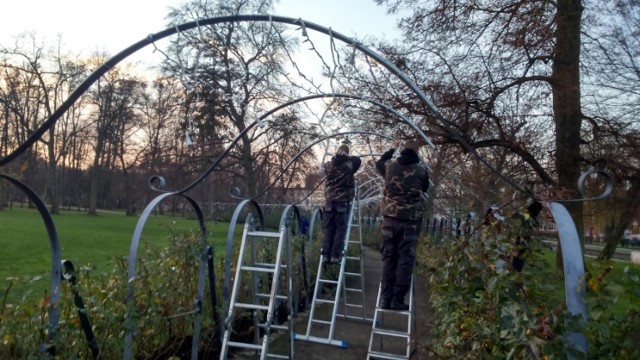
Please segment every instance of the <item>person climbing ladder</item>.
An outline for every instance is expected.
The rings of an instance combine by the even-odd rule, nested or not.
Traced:
[[[324,164],[324,171],[326,175],[325,186],[325,201],[323,219],[323,237],[322,255],[324,263],[339,263],[341,259],[346,233],[350,204],[355,194],[354,175],[361,166],[361,159],[355,156],[349,156],[349,149],[348,145],[343,143],[338,149],[336,155],[328,162]]]

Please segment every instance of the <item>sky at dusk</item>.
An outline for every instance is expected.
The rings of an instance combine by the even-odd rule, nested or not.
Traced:
[[[13,37],[23,32],[35,32],[39,39],[44,39],[48,42],[55,42],[58,35],[62,36],[63,46],[74,51],[89,52],[96,50],[105,50],[113,55],[149,35],[165,29],[165,16],[170,6],[179,6],[185,0],[122,0],[100,1],[74,0],[22,0],[20,1],[5,1],[0,7],[0,45],[11,46]],[[356,36],[360,39],[373,37],[392,36],[398,33],[395,29],[396,18],[387,14],[385,8],[375,4],[373,0],[323,0],[319,1],[289,0],[280,0],[276,5],[275,15],[304,19],[332,29],[348,36]]]

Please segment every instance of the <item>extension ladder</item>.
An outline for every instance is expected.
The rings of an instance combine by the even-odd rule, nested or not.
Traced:
[[[382,309],[380,306],[381,294],[381,283],[379,287],[372,329],[368,349],[367,360],[374,359],[409,359],[411,355],[411,349],[412,325],[414,301],[413,300],[414,286],[413,275],[410,282],[409,299],[409,309],[405,311],[389,310]],[[406,319],[406,323],[402,320]],[[387,314],[387,319],[384,318]]]
[[[290,252],[286,222],[281,221],[280,232],[257,231],[253,229],[252,217],[250,215],[245,223],[239,254],[233,287],[230,300],[228,315],[225,321],[225,329],[220,357],[221,360],[227,360],[230,347],[255,351],[261,360],[272,358],[293,359],[292,349],[288,355],[268,353],[269,337],[272,330],[282,330],[292,332],[290,318],[287,326],[274,324],[274,313],[278,301],[287,301],[288,306],[291,307],[291,289],[288,285],[286,295],[278,294],[280,283],[280,275],[281,269],[287,269],[287,265],[290,260]],[[231,341],[232,327],[234,317],[237,312],[246,310],[253,311],[254,331],[254,343]],[[252,275],[252,303],[240,303],[238,294],[241,287],[243,273],[248,273]],[[278,240],[275,255],[275,262],[259,262],[258,241],[262,241],[265,249],[273,249],[273,240]],[[245,254],[249,240],[251,249],[250,258],[246,265]],[[282,251],[286,245],[287,255],[286,260],[283,264]],[[261,291],[260,287],[269,287],[269,292]],[[264,332],[260,340],[260,331]]]
[[[344,302],[344,314],[341,316],[350,317],[347,313],[348,307],[361,307],[364,315],[364,283],[362,278],[361,245],[361,240],[357,242],[360,244],[360,253],[358,257],[352,256],[348,256],[348,248],[349,244],[354,242],[349,240],[355,211],[358,206],[357,201],[353,201],[349,213],[348,222],[342,257],[339,265],[338,278],[336,279],[331,278],[331,272],[327,270],[323,255],[320,256],[314,290],[306,332],[304,335],[300,334],[294,334],[294,339],[314,342],[338,346],[346,348],[348,342],[334,339],[335,325],[340,295],[343,292],[343,299],[346,299],[346,292],[361,292],[363,297],[361,304]],[[345,276],[356,277],[360,277],[361,288],[348,288],[345,286]],[[326,304],[330,305],[330,315],[329,319],[322,319],[317,316],[318,305]],[[347,261],[353,261],[357,259],[360,263],[360,273],[354,272],[345,272],[345,268]],[[334,288],[336,293],[330,294],[328,298],[321,298],[323,288]],[[316,335],[318,332],[326,334],[326,336],[317,336],[311,335],[315,324]]]

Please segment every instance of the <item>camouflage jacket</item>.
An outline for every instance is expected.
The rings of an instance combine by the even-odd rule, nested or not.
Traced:
[[[353,198],[355,194],[354,181],[354,175],[358,170],[361,164],[361,159],[354,156],[340,155],[336,155],[328,162],[324,164],[324,170],[326,175],[325,186],[325,202],[350,202]]]
[[[385,180],[384,197],[381,206],[382,215],[403,220],[409,220],[414,221],[422,219],[424,208],[422,193],[427,191],[429,183],[427,168],[420,160],[416,152],[410,149],[406,149],[402,151],[400,156],[395,160],[391,160],[395,150],[391,149],[384,154],[376,163],[376,167]]]

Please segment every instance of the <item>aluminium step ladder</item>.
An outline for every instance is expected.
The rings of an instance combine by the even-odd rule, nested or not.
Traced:
[[[356,228],[358,232],[357,236],[357,240],[352,240],[352,237],[348,235],[345,240],[348,244],[349,253],[345,247],[344,258],[345,265],[342,288],[342,312],[336,315],[347,319],[373,321],[373,318],[366,318],[365,307],[365,293],[364,274],[362,234],[362,227],[359,200],[359,192],[357,188],[353,209],[353,213],[351,226]]]
[[[346,291],[344,286],[345,282],[345,266],[348,258],[350,260],[360,259],[360,257],[348,257],[348,247],[351,242],[349,241],[351,229],[357,202],[353,201],[350,208],[345,237],[343,252],[339,266],[337,279],[331,277],[333,271],[328,271],[330,266],[325,264],[323,255],[320,256],[313,295],[307,327],[305,335],[294,333],[294,339],[338,346],[346,348],[348,342],[334,339],[335,326],[340,295]],[[330,315],[328,319],[318,316],[318,307],[324,304],[330,305]],[[323,289],[329,291],[328,298],[322,298]],[[361,275],[357,273],[348,273],[352,276]],[[349,305],[360,306],[364,309],[363,305],[351,304]],[[321,333],[326,335],[312,335],[312,332],[316,334]],[[345,303],[345,314],[348,306]],[[350,287],[349,291],[354,291]],[[332,289],[336,292],[331,293]]]
[[[288,355],[268,353],[269,339],[272,330],[279,330],[292,332],[290,318],[287,326],[274,324],[274,316],[278,301],[286,301],[291,307],[291,289],[287,286],[286,295],[278,293],[281,283],[281,269],[287,269],[287,265],[290,260],[290,250],[288,238],[288,229],[286,224],[281,223],[280,232],[256,231],[253,228],[252,216],[249,216],[245,224],[229,306],[228,315],[225,321],[225,329],[220,356],[220,360],[227,360],[230,348],[254,350],[261,360],[269,358],[293,359],[292,350]],[[253,311],[254,330],[254,343],[232,341],[231,336],[233,331],[232,326],[235,315],[240,311]],[[252,295],[252,303],[239,301],[239,292],[244,272],[252,275],[251,283]],[[262,241],[265,249],[273,249],[273,240],[278,240],[276,249],[274,262],[258,262],[258,241]],[[245,255],[249,240],[251,249],[249,264],[245,264]],[[283,264],[283,247],[286,247],[286,260]],[[261,292],[262,287],[268,287],[268,291]],[[260,340],[260,331],[264,332]]]
[[[380,359],[410,359],[411,355],[411,348],[413,317],[414,301],[413,297],[414,293],[414,277],[412,276],[410,284],[409,295],[409,309],[405,311],[391,310],[382,309],[380,306],[381,290],[381,284],[379,287],[373,324],[368,349],[367,360]]]

